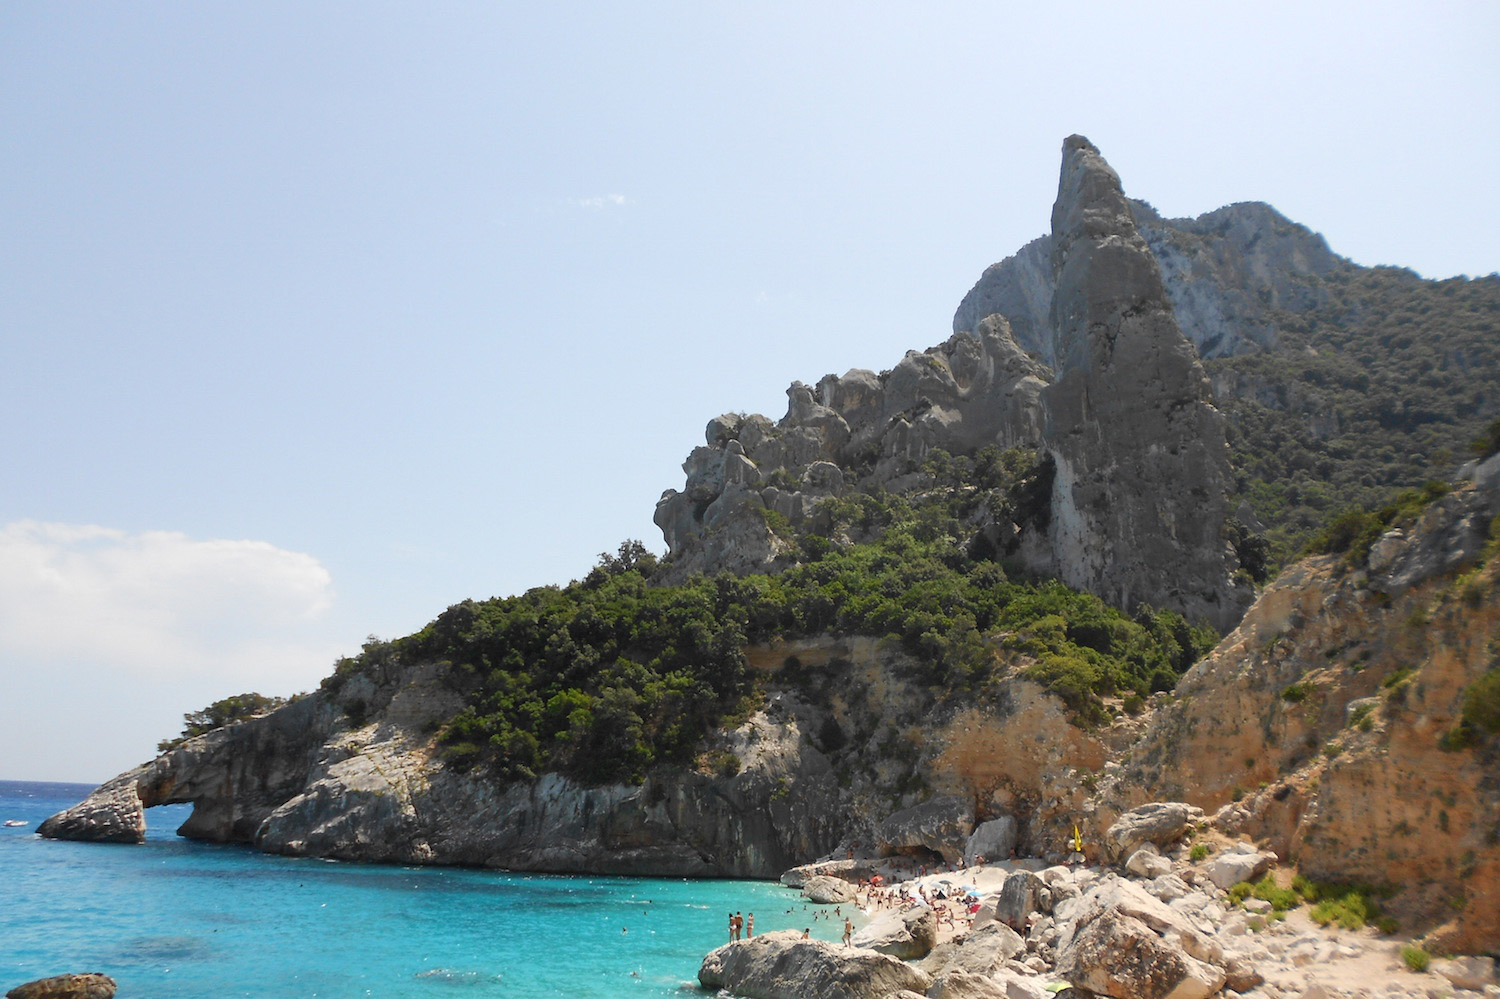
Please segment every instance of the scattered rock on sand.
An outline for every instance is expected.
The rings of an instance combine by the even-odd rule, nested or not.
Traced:
[[[1201,869],[1216,886],[1225,890],[1240,882],[1257,880],[1278,860],[1277,854],[1260,852],[1248,844],[1240,844],[1235,847],[1208,860],[1201,865]]]
[[[1494,958],[1477,956],[1467,956],[1451,959],[1441,959],[1432,961],[1430,971],[1448,980],[1454,987],[1475,990],[1482,990],[1497,983],[1496,964]]]
[[[98,973],[78,973],[57,976],[30,982],[9,990],[6,994],[7,999],[112,999],[116,991],[116,982],[108,976]]]
[[[895,958],[871,950],[840,946],[819,940],[803,939],[798,931],[779,931],[717,947],[705,957],[697,976],[702,987],[763,999],[884,999],[900,989],[925,994],[932,981],[926,973]]]

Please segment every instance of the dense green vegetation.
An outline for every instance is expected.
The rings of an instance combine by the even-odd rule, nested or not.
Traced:
[[[216,701],[204,708],[184,714],[184,729],[178,737],[160,741],[157,746],[158,753],[166,753],[189,739],[223,726],[268,712],[288,702],[286,697],[260,695],[256,691],[235,695]]]
[[[776,575],[698,577],[677,586],[651,585],[659,565],[640,543],[629,541],[581,580],[564,587],[539,587],[519,596],[455,604],[415,636],[370,646],[335,675],[371,668],[380,657],[444,660],[467,705],[440,733],[448,757],[460,765],[488,767],[502,778],[523,778],[554,770],[588,782],[639,781],[653,764],[697,764],[704,733],[748,707],[755,686],[743,653],[747,643],[833,631],[881,636],[910,654],[914,680],[930,688],[934,698],[988,687],[1017,670],[1060,695],[1083,725],[1109,717],[1102,697],[1167,689],[1216,639],[1211,631],[1193,628],[1177,614],[1143,609],[1130,617],[1055,582],[1016,581],[1000,562],[972,555],[973,537],[954,514],[980,504],[1016,501],[975,487],[936,490],[926,500],[861,494],[833,502],[823,522],[830,533],[793,536],[806,560]],[[1035,468],[1012,457],[1017,473],[991,481],[994,489],[1024,495]]]
[[[1228,417],[1236,493],[1266,526],[1273,567],[1286,562],[1337,510],[1378,507],[1394,489],[1417,487],[1429,479],[1449,479],[1458,463],[1469,458],[1471,443],[1492,453],[1500,444],[1500,336],[1500,277],[1426,281],[1407,269],[1345,267],[1321,280],[1322,304],[1306,311],[1271,314],[1281,332],[1276,350],[1207,362],[1217,385],[1238,387],[1219,393],[1219,404]]]

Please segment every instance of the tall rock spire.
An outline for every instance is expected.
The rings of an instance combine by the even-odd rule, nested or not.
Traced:
[[[1065,140],[1058,197],[1052,212],[1052,264],[1055,286],[1050,317],[1056,344],[1056,381],[1043,392],[1045,444],[1056,464],[1048,542],[1054,572],[1068,583],[1126,607],[1148,602],[1227,629],[1240,618],[1253,593],[1231,581],[1236,560],[1221,534],[1226,516],[1227,451],[1222,417],[1211,404],[1207,382],[1195,350],[1179,328],[1154,257],[1137,229],[1117,175],[1088,140],[1075,135]]]

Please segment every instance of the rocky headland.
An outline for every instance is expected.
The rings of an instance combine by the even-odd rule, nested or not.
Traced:
[[[1245,400],[1266,393],[1316,430],[1355,417],[1322,412],[1315,380],[1293,399],[1264,360],[1300,335],[1300,319],[1336,300],[1351,269],[1316,236],[1259,204],[1236,205],[1194,220],[1165,220],[1125,191],[1095,146],[1076,135],[1066,141],[1051,233],[986,271],[955,314],[952,337],[879,373],[857,370],[790,387],[785,417],[717,416],[654,513],[670,554],[648,573],[624,550],[575,589],[625,594],[648,609],[652,594],[694,584],[708,611],[665,632],[682,637],[665,652],[577,607],[525,650],[497,635],[512,617],[536,632],[557,589],[494,611],[465,601],[412,639],[370,644],[315,691],[269,713],[196,736],[103,786],[38,829],[48,837],[138,843],[151,805],[193,802],[181,835],[295,855],[559,872],[765,878],[820,860],[831,900],[895,862],[968,872],[981,909],[932,933],[901,920],[882,947],[839,948],[774,934],[722,948],[704,962],[703,984],[743,995],[1038,996],[1048,983],[1106,996],[1355,996],[1358,978],[1310,987],[1311,972],[1343,963],[1365,969],[1424,994],[1390,964],[1391,937],[1332,937],[1259,897],[1301,875],[1309,884],[1370,886],[1394,929],[1439,954],[1500,950],[1500,558],[1500,455],[1488,454],[1415,497],[1335,523],[1312,553],[1257,586],[1266,550],[1238,454],[1253,426]],[[926,631],[871,627],[870,603],[832,559],[897,528],[908,533],[861,564],[866,575],[939,551],[892,601],[945,624]],[[943,572],[1043,610],[1014,625],[941,606],[949,598],[922,590]],[[759,580],[811,573],[815,596],[792,608],[768,602]],[[633,771],[588,769],[602,744],[640,751]],[[693,750],[655,753],[637,735],[654,724]],[[1043,581],[1050,578],[1099,599],[1085,611]],[[1212,627],[1218,643],[1200,655],[1192,625]],[[710,657],[714,687],[681,663]],[[1262,368],[1208,369],[1243,357]],[[562,680],[536,694],[544,667]],[[1308,490],[1306,468],[1286,488]]]

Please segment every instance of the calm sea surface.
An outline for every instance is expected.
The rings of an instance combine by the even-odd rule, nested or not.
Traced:
[[[695,978],[703,954],[725,941],[728,910],[754,911],[757,931],[811,927],[815,937],[838,940],[842,921],[815,918],[797,894],[772,883],[527,875],[485,871],[364,865],[270,856],[241,847],[201,844],[174,836],[191,806],[164,806],[147,811],[148,843],[138,846],[43,841],[33,831],[45,817],[82,799],[91,786],[0,781],[0,820],[23,820],[27,826],[0,828],[0,993],[26,981],[70,971],[102,971],[119,981],[121,999],[201,999],[208,996],[291,997],[573,997],[579,999],[702,995]]]

